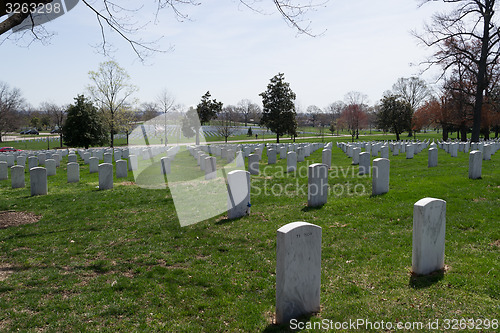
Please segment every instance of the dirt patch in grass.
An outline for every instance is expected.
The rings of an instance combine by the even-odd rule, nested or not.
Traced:
[[[491,244],[500,248],[500,239],[498,240],[496,240],[496,241]]]
[[[8,264],[4,264],[0,263],[0,281],[3,281],[7,279],[14,271],[12,266]]]
[[[13,227],[22,225],[36,223],[41,219],[41,216],[36,215],[28,212],[4,211],[0,212],[0,229],[4,229],[9,227]]]
[[[137,184],[134,182],[129,181],[125,181],[120,183],[119,184],[119,185],[126,186],[132,186]]]

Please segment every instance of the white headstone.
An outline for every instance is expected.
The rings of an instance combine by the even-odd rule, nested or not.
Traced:
[[[28,168],[31,169],[35,167],[38,167],[39,164],[38,157],[34,156],[30,156],[29,158],[28,156]]]
[[[75,162],[71,162],[67,164],[67,182],[70,183],[79,182],[80,179],[79,164]]]
[[[438,164],[438,149],[436,148],[430,148],[428,151],[428,167],[436,167]]]
[[[415,203],[413,214],[413,239],[412,262],[412,272],[418,275],[425,275],[444,268],[445,238],[446,212],[446,201],[432,198],[424,198]]]
[[[451,157],[457,157],[458,155],[458,143],[451,143],[449,146],[449,152]]]
[[[280,153],[280,159],[285,159],[286,157],[287,152],[287,148],[286,146],[282,146],[279,151]]]
[[[328,193],[328,166],[325,164],[321,164],[317,163],[308,166],[308,207],[317,207],[323,205],[327,203]]]
[[[138,160],[136,155],[130,154],[128,158],[129,158],[129,171],[134,171],[138,170]]]
[[[102,190],[112,189],[113,187],[113,165],[109,163],[101,163],[103,164],[99,164],[98,168],[99,178],[99,189]]]
[[[99,160],[99,158],[97,157],[93,157],[89,158],[89,173],[94,173],[98,172]]]
[[[0,180],[4,180],[8,179],[8,165],[6,161],[0,161]]]
[[[352,164],[354,165],[358,165],[359,163],[359,157],[361,152],[361,148],[357,147],[353,148],[352,149]]]
[[[296,152],[295,152],[292,151],[287,153],[287,173],[294,172],[297,170],[297,157]]]
[[[228,199],[228,218],[231,219],[238,218],[250,214],[250,173],[246,171],[240,170],[235,170],[227,173]]]
[[[22,155],[23,156],[17,156],[16,161],[18,166],[19,165],[20,165],[24,167],[26,164],[26,156]]]
[[[389,159],[389,147],[385,145],[383,147],[382,145],[380,152],[381,150],[381,158],[388,159]]]
[[[116,161],[116,166],[115,164],[116,172],[116,178],[126,178],[128,175],[127,161],[125,160],[121,160],[121,159]]]
[[[362,175],[369,174],[370,170],[370,154],[366,152],[363,152],[359,154],[359,175]]]
[[[268,160],[268,164],[275,164],[277,160],[277,154],[276,150],[272,149],[268,149],[267,152]]]
[[[9,168],[15,165],[15,156],[11,154],[9,154],[6,159],[8,168]]]
[[[323,149],[322,154],[322,164],[328,165],[327,166],[329,170],[331,168],[332,152],[330,149]]]
[[[91,157],[91,153],[89,152],[84,152],[82,156],[83,156],[84,164],[89,164],[89,160]]]
[[[205,158],[205,170],[204,168],[205,174],[205,180],[215,179],[217,177],[216,164],[216,157],[212,156],[209,156]]]
[[[281,324],[287,323],[292,319],[305,315],[320,311],[321,267],[321,244],[322,232],[321,227],[304,222],[294,222],[286,225],[277,230],[277,253],[276,276],[276,323]]]
[[[482,155],[481,151],[477,150],[474,150],[469,153],[469,178],[472,179],[477,179],[481,178],[482,172]]]
[[[299,147],[297,150],[297,162],[301,162],[305,161],[305,148],[303,147]]]
[[[110,153],[104,153],[103,158],[104,156],[104,163],[108,164],[112,164],[113,160],[112,162],[112,154]]]
[[[171,161],[169,157],[162,157],[161,160],[161,166],[162,174],[165,175],[170,174],[171,172]]]
[[[48,192],[47,175],[47,171],[45,168],[41,167],[35,167],[30,169],[30,178],[31,196],[42,195],[46,195]]]
[[[491,160],[492,149],[491,148],[493,147],[489,144],[485,144],[483,148],[483,160]]]
[[[250,154],[248,158],[248,171],[249,171],[251,175],[259,175],[259,155],[257,154]]]
[[[72,153],[68,155],[68,163],[74,163],[72,162],[76,163],[77,161],[77,155],[76,155]]]
[[[46,155],[45,153],[40,153],[37,155],[38,159],[40,165],[45,165]]]
[[[45,165],[47,172],[47,176],[52,176],[56,175],[56,161],[53,159],[46,159],[45,161]]]
[[[378,195],[386,193],[389,191],[390,165],[389,159],[381,158],[377,158],[373,160],[372,177],[372,195]]]
[[[18,165],[11,167],[11,183],[12,189],[19,188],[24,188],[25,186],[25,173],[24,166],[22,165]]]
[[[414,155],[414,148],[413,144],[410,144],[406,145],[406,158],[409,159],[413,159]]]

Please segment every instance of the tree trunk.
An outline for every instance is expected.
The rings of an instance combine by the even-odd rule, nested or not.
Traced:
[[[396,141],[399,141],[400,139],[400,133],[396,131],[395,133],[396,135]]]
[[[277,143],[279,143],[279,134],[277,134]]]
[[[466,124],[462,124],[460,130],[461,136],[460,140],[463,142],[466,142],[467,140],[467,129],[465,125]]]
[[[483,129],[482,133],[483,131],[484,140],[489,140],[490,138],[490,130],[488,126],[487,128],[483,128]]]
[[[478,64],[477,81],[474,106],[473,111],[473,125],[471,138],[471,142],[479,142],[481,123],[481,117],[483,101],[483,96],[486,85],[487,60],[490,43],[489,28],[490,22],[493,14],[492,7],[489,0],[485,0],[485,12],[483,16],[483,36],[481,42],[481,55]]]
[[[443,137],[443,141],[447,141],[448,139],[448,130],[444,125],[442,131]]]
[[[60,146],[62,149],[63,145],[63,137],[61,133],[60,135]],[[59,131],[61,131],[60,129]]]

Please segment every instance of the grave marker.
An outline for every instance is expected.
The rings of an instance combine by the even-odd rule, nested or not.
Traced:
[[[8,165],[6,161],[0,161],[0,180],[7,180],[8,178]]]
[[[22,165],[18,165],[11,167],[11,183],[12,189],[19,188],[24,188],[25,186],[25,173],[24,166]]]
[[[372,195],[378,195],[386,193],[389,191],[390,164],[389,159],[381,158],[377,158],[373,160],[372,183]]]
[[[286,323],[295,318],[320,311],[321,263],[321,247],[322,229],[318,226],[304,222],[294,222],[286,225],[277,230],[277,246],[276,283],[276,323],[281,324]]]
[[[116,161],[116,178],[126,178],[128,175],[127,162],[128,161],[119,159],[119,160]]]
[[[105,190],[112,189],[113,187],[113,165],[109,163],[102,163],[98,165],[98,170],[99,176],[98,174],[99,182],[99,189],[101,190]]]
[[[240,170],[235,170],[227,173],[228,201],[228,219],[232,219],[241,217],[250,214],[250,173],[246,171]]]
[[[317,163],[309,166],[308,169],[308,207],[317,207],[326,204],[328,195],[328,166],[325,164],[321,164]]]
[[[67,164],[67,182],[70,183],[79,182],[80,177],[79,172],[79,164],[75,162],[71,162]]]
[[[413,232],[412,269],[413,273],[420,275],[425,275],[444,268],[445,235],[446,213],[446,201],[432,198],[424,198],[415,203],[413,214]]]
[[[30,169],[30,184],[31,196],[42,195],[46,195],[48,192],[47,175],[47,171],[45,168],[41,167],[35,167]]]
[[[472,179],[477,179],[481,178],[482,168],[482,155],[481,151],[477,150],[474,150],[470,152],[469,157],[469,178]]]
[[[436,167],[438,164],[438,152],[437,148],[430,148],[428,151],[428,167]]]

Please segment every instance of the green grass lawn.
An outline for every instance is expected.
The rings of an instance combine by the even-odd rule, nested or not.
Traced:
[[[357,176],[357,169],[340,149],[334,145],[329,184],[337,189],[322,208],[307,209],[307,179],[300,174],[292,175],[282,173],[286,159],[267,167],[265,152],[261,164],[261,175],[252,177],[251,216],[228,221],[223,214],[184,228],[180,228],[169,188],[147,189],[136,186],[131,173],[128,179],[115,180],[114,190],[98,191],[98,174],[89,174],[88,166],[80,165],[81,183],[66,184],[65,157],[56,175],[48,178],[49,195],[30,197],[28,176],[27,188],[11,190],[9,180],[0,181],[0,211],[30,212],[42,217],[37,223],[0,229],[0,274],[0,312],[0,331],[55,332],[101,331],[198,332],[288,332],[288,327],[272,325],[275,308],[276,230],[289,222],[303,221],[322,226],[321,312],[310,317],[304,324],[331,320],[336,323],[364,318],[373,322],[424,322],[449,319],[500,320],[500,151],[489,161],[483,161],[482,180],[468,180],[468,155],[461,153],[454,159],[440,149],[438,168],[427,169],[427,149],[408,161],[403,154],[391,157],[390,192],[384,195],[371,197],[371,178]],[[426,196],[447,200],[445,273],[416,278],[411,276],[412,228],[413,204]],[[320,149],[298,166],[304,168],[309,164],[322,161]],[[176,160],[189,160],[188,152],[180,152]],[[191,164],[192,173],[200,172]],[[483,333],[496,331],[483,328]]]

